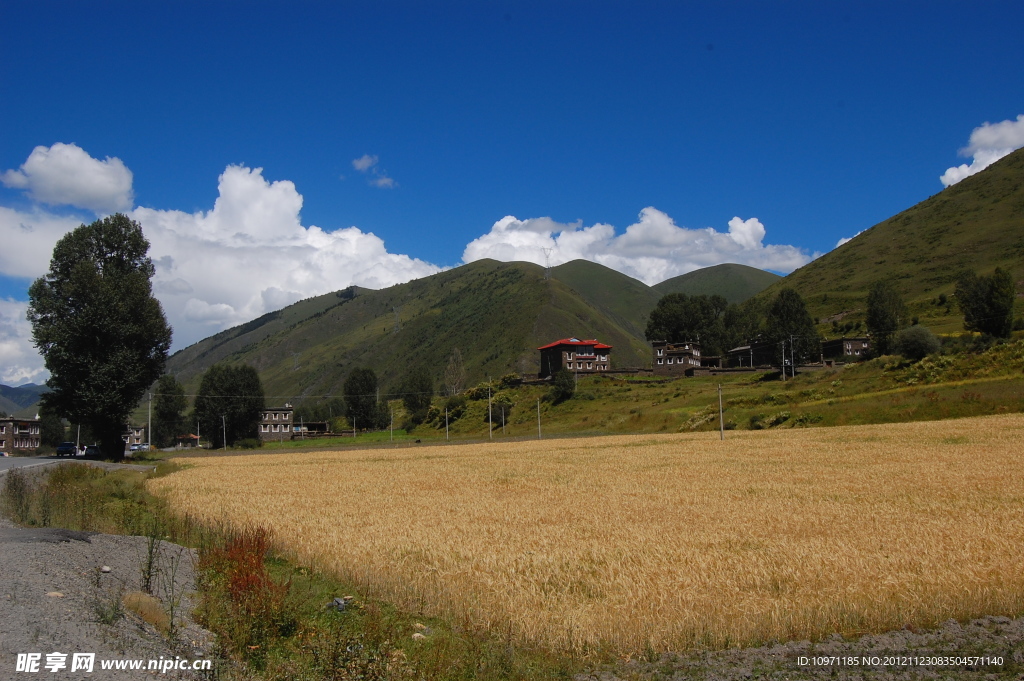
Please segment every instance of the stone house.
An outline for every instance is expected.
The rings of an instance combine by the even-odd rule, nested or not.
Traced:
[[[575,373],[595,373],[608,371],[610,366],[609,357],[612,346],[601,343],[595,339],[583,340],[573,337],[559,340],[539,348],[541,355],[539,378],[546,378],[552,375],[560,369],[564,368]]]

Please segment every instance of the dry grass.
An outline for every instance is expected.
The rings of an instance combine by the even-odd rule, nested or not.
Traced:
[[[170,629],[170,621],[161,601],[153,596],[142,592],[134,591],[125,594],[122,599],[123,606],[133,612],[146,622],[152,625],[162,633],[167,634]]]
[[[930,625],[950,618],[1024,611],[1024,415],[972,419],[890,425],[728,433],[725,443],[714,433],[633,436],[332,453],[261,455],[185,460],[192,467],[150,483],[181,511],[212,521],[265,524],[298,557],[353,578],[402,606],[451,617],[458,623],[506,632],[516,640],[579,652],[738,645],[768,640]]]

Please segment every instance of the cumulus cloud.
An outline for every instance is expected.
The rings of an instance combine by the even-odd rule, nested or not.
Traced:
[[[18,170],[9,170],[0,175],[0,181],[7,187],[24,190],[35,201],[51,205],[68,205],[93,211],[99,215],[131,209],[133,202],[132,183],[133,175],[120,159],[108,157],[104,160],[95,159],[75,144],[56,143],[50,147],[36,146]]]
[[[1020,114],[1015,120],[1005,120],[995,124],[987,122],[972,131],[968,145],[960,150],[960,155],[973,157],[971,163],[948,168],[940,178],[944,186],[950,186],[985,169],[992,164],[1019,148],[1024,147],[1024,114]]]
[[[351,162],[354,169],[364,174],[368,175],[368,183],[372,186],[389,189],[397,187],[397,182],[387,174],[387,172],[379,167],[379,156],[366,154],[361,157],[356,159]]]
[[[666,279],[708,266],[729,262],[788,273],[817,257],[793,246],[764,244],[766,229],[757,218],[742,219],[736,216],[728,222],[728,232],[719,232],[712,228],[692,229],[678,226],[668,215],[652,207],[641,210],[637,223],[628,226],[623,234],[618,234],[612,225],[600,223],[585,227],[580,223],[559,223],[547,218],[520,220],[510,215],[496,222],[488,233],[471,242],[464,251],[463,261],[468,263],[485,257],[502,261],[523,260],[543,265],[547,262],[553,266],[577,259],[591,260],[653,285]]]
[[[389,252],[381,238],[354,227],[328,231],[316,226],[303,226],[300,215],[303,199],[291,181],[267,181],[261,168],[228,166],[218,180],[219,194],[211,211],[191,213],[138,207],[129,214],[141,224],[150,244],[156,270],[154,288],[175,331],[175,347],[181,347],[219,331],[306,298],[355,285],[376,289],[437,273],[441,268],[424,261]]]
[[[421,260],[389,252],[380,237],[353,227],[331,231],[301,224],[302,198],[291,181],[268,181],[260,168],[228,166],[218,180],[219,194],[211,210],[192,213],[139,207],[126,212],[143,226],[155,267],[154,290],[174,330],[174,346],[180,348],[226,328],[303,299],[355,285],[376,289],[437,273],[441,268]],[[55,242],[69,231],[94,217],[57,215],[37,206],[25,211],[0,206],[0,274],[30,280],[46,273]],[[0,359],[6,380],[31,380],[42,372],[42,363],[31,344],[24,313],[27,302],[6,301],[0,330]]]
[[[34,348],[31,339],[31,327],[26,318],[27,302],[14,300],[10,298],[0,298],[0,383],[17,386],[30,382],[42,383],[48,376],[41,357]]]

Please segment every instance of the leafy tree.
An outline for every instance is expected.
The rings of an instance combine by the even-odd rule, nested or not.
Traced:
[[[402,400],[404,405],[410,416],[410,420],[415,424],[421,423],[425,420],[427,412],[430,408],[434,390],[433,382],[428,371],[421,367],[412,370],[405,378],[401,386]]]
[[[998,267],[990,277],[980,276],[973,272],[966,272],[959,277],[955,294],[964,317],[964,329],[977,332],[997,337],[1009,337],[1012,330],[1013,320],[1012,316],[1015,293],[1014,283],[1010,274]]]
[[[466,372],[461,353],[458,348],[454,348],[445,371],[444,378],[445,389],[449,397],[461,393],[465,386],[466,378]]]
[[[155,267],[147,254],[149,246],[140,225],[120,213],[79,227],[60,239],[54,249],[48,272],[30,286],[27,318],[33,325],[33,340],[51,374],[42,403],[55,413],[77,423],[88,424],[98,438],[102,455],[120,459],[125,451],[122,434],[131,411],[162,372],[171,340],[171,330],[150,286]]]
[[[165,374],[159,379],[155,388],[155,394],[153,408],[153,433],[150,434],[151,442],[158,447],[168,447],[173,445],[176,437],[185,433],[188,429],[185,414],[188,407],[188,402],[181,384],[171,374]]]
[[[226,445],[232,445],[239,440],[258,437],[257,429],[264,407],[264,390],[258,374],[252,366],[215,364],[209,368],[203,376],[194,406],[194,414],[202,434],[210,440],[215,449]]]
[[[907,312],[901,296],[893,283],[887,280],[874,282],[870,288],[867,300],[866,322],[868,331],[871,335],[877,354],[882,355],[893,353],[894,348],[893,342],[896,332],[906,324]]]
[[[719,295],[701,295],[691,296],[681,293],[673,293],[662,297],[652,311],[644,334],[648,340],[667,340],[670,344],[698,340],[706,354],[721,354],[726,337],[723,315],[728,307],[728,302]]]
[[[918,361],[928,355],[939,351],[941,344],[938,338],[928,328],[918,325],[900,330],[894,337],[894,349],[901,355],[911,360]]]
[[[761,298],[752,298],[740,304],[732,304],[728,306],[723,317],[725,329],[725,342],[722,349],[726,351],[732,348],[743,345],[749,340],[757,337],[760,332],[766,311],[766,304]]]
[[[765,323],[766,339],[776,344],[779,349],[779,357],[782,357],[783,341],[787,349],[784,360],[788,360],[793,352],[797,362],[816,360],[820,357],[820,341],[812,318],[807,310],[803,299],[793,288],[783,288],[767,309]],[[789,346],[792,341],[793,347]]]
[[[65,426],[62,419],[48,407],[41,407],[39,412],[40,424],[40,444],[55,447],[65,440]]]
[[[345,413],[345,407],[344,400],[340,397],[333,397],[315,404],[305,404],[300,407],[295,409],[293,417],[295,422],[329,422],[332,429],[335,429],[335,421],[344,417]]]
[[[550,400],[556,404],[572,398],[574,396],[576,388],[576,379],[572,372],[563,367],[554,373],[552,377],[549,395]]]
[[[350,373],[343,387],[346,406],[346,414],[354,427],[360,429],[384,427],[388,421],[387,409],[378,403],[377,393],[378,383],[375,372],[368,368],[357,368]]]

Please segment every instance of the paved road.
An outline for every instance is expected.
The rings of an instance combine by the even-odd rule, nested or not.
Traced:
[[[63,462],[77,461],[109,469],[124,468],[143,471],[155,469],[153,465],[116,464],[83,459],[85,458],[81,457],[37,456],[39,457],[0,457],[0,475],[8,469],[57,464]]]
[[[74,460],[79,457],[38,456],[40,457],[0,457],[0,472],[15,468],[44,465],[65,461]]]

